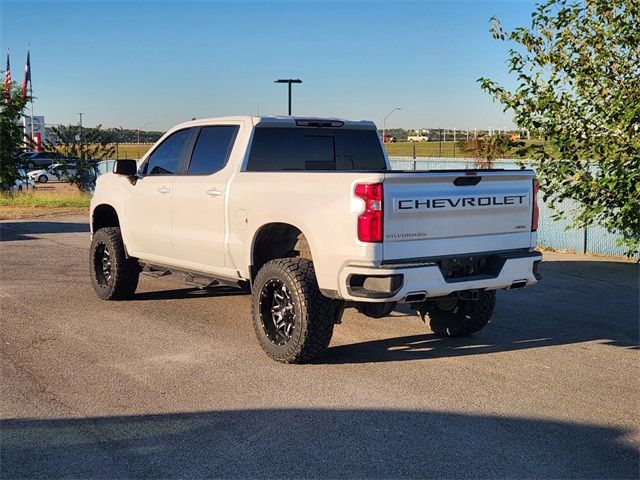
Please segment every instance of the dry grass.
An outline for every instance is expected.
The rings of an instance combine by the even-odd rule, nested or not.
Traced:
[[[113,158],[124,159],[138,159],[142,157],[154,144],[140,144],[139,146],[135,144],[118,144],[117,148],[117,152],[115,152]]]

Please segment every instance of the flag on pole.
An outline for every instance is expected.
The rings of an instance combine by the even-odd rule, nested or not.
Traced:
[[[7,59],[5,75],[5,93],[7,100],[9,100],[11,95],[11,78],[10,65],[9,52],[7,52]]]
[[[28,49],[27,56],[25,67],[25,75],[24,80],[22,84],[22,97],[25,98],[27,93],[27,86],[31,81],[31,77],[30,56],[30,52]]]

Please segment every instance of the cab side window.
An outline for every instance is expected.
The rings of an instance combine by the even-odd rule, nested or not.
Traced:
[[[186,146],[192,134],[192,129],[184,129],[174,133],[165,140],[150,156],[144,169],[144,173],[148,175],[167,175],[176,174],[180,166],[183,154]]]
[[[239,126],[222,126],[210,126],[201,128],[190,162],[188,170],[188,175],[209,175],[220,170],[225,166],[231,151]]]

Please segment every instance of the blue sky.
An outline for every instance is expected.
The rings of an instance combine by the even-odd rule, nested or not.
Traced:
[[[13,80],[22,82],[26,48],[30,41],[35,115],[45,115],[47,123],[77,123],[77,112],[84,112],[84,124],[137,128],[150,121],[146,129],[165,130],[176,123],[196,117],[242,114],[286,114],[286,86],[273,83],[276,78],[302,78],[303,85],[294,85],[293,114],[372,119],[382,128],[382,118],[395,107],[403,108],[387,119],[387,127],[479,128],[512,126],[511,118],[481,90],[475,80],[483,75],[513,86],[506,67],[507,44],[493,40],[488,30],[490,16],[497,15],[506,27],[527,26],[535,3],[523,0],[501,1],[242,1],[1,1],[1,44],[3,56],[9,47]]]

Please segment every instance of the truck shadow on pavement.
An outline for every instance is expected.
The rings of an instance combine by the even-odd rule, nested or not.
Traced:
[[[88,223],[65,222],[39,221],[17,221],[13,222],[0,222],[0,241],[9,241],[32,240],[39,238],[33,235],[67,233],[88,233],[90,230]]]
[[[50,419],[9,419],[0,422],[2,434],[2,478],[431,478],[637,478],[639,453],[625,438],[630,432],[618,428],[536,419],[432,411],[296,409],[245,410],[88,418]]]
[[[461,338],[443,338],[431,333],[390,338],[330,347],[318,363],[340,364],[413,360],[472,355],[590,342],[629,349],[639,349],[639,310],[638,265],[627,262],[605,261],[555,261],[541,264],[542,281],[531,288],[507,292],[499,291],[496,310],[492,323],[476,334]],[[399,308],[403,314],[409,312],[406,306]]]

